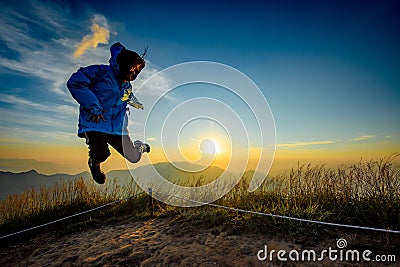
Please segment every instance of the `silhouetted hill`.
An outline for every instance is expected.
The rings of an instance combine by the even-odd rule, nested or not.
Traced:
[[[184,185],[200,179],[205,183],[212,181],[219,177],[224,171],[224,170],[218,167],[212,166],[207,168],[202,171],[198,172],[186,171],[184,170],[199,170],[205,168],[201,166],[188,163],[178,163],[174,167],[174,164],[166,162],[163,162],[152,165],[146,165],[132,171],[133,174],[139,177],[146,177],[150,179],[154,176],[156,172],[157,172],[166,179],[172,182]],[[175,167],[177,166],[181,167],[179,168]]]
[[[108,181],[110,181],[115,178],[116,182],[121,185],[127,183],[132,182],[133,178],[132,175],[139,178],[152,179],[158,173],[168,180],[177,184],[186,185],[192,185],[196,181],[201,180],[201,184],[205,184],[214,180],[222,174],[224,170],[218,167],[212,166],[207,168],[200,172],[191,172],[182,170],[174,166],[174,164],[166,162],[160,162],[162,163],[149,164],[130,170],[117,170],[111,171],[106,174]],[[68,181],[82,177],[85,179],[90,180],[91,176],[89,172],[84,172],[73,175],[65,174],[61,174],[47,175],[39,173],[35,170],[30,170],[30,171],[18,173],[6,172],[0,171],[0,199],[4,199],[7,195],[20,193],[31,188],[37,189],[43,186],[45,187],[49,187],[54,185],[62,179]],[[180,162],[178,165],[188,170],[202,169],[202,166]],[[236,174],[229,174],[233,176]]]
[[[216,179],[222,174],[224,170],[218,167],[213,166],[209,167],[204,170],[200,172],[191,172],[182,170],[174,166],[174,164],[166,162],[159,162],[161,163],[150,164],[139,167],[135,169],[130,170],[120,170],[110,171],[107,175],[108,179],[113,178],[117,178],[119,183],[124,182],[128,182],[132,180],[132,175],[138,178],[151,179],[156,177],[157,172],[166,179],[172,182],[180,184],[186,184],[196,180],[201,179],[205,183],[209,182]],[[203,166],[187,163],[179,163],[179,166],[187,170],[203,169]]]
[[[54,185],[62,179],[67,181],[82,177],[86,179],[90,179],[90,174],[87,172],[80,173],[75,175],[61,174],[47,175],[38,173],[36,170],[30,170],[30,171],[18,173],[6,172],[0,172],[0,199],[4,199],[7,195],[20,193],[28,189],[32,188],[37,189],[41,187],[49,187]]]

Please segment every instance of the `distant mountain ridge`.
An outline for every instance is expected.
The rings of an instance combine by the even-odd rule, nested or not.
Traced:
[[[216,179],[225,171],[218,167],[212,166],[207,168],[200,172],[192,172],[180,170],[174,166],[174,164],[166,162],[160,162],[160,163],[144,165],[135,169],[127,170],[117,170],[111,171],[106,174],[108,180],[111,180],[115,178],[118,184],[123,184],[131,182],[133,179],[132,174],[136,178],[145,178],[152,179],[158,173],[168,180],[175,183],[183,185],[193,185],[198,179],[204,184]],[[38,189],[41,187],[51,187],[61,180],[68,181],[74,180],[80,177],[88,181],[92,180],[90,172],[84,172],[72,175],[68,174],[59,174],[47,175],[39,173],[35,170],[31,170],[25,172],[17,173],[0,171],[0,199],[4,199],[8,195],[17,194],[29,189]],[[201,169],[202,166],[185,163],[186,165],[179,164],[181,166],[185,166],[186,169]],[[248,177],[253,171],[249,171],[242,174],[244,177]],[[237,178],[238,174],[227,173],[230,175]]]
[[[54,185],[62,179],[67,181],[69,180],[73,180],[79,177],[83,177],[85,179],[89,179],[91,175],[87,172],[83,172],[78,174],[73,175],[65,174],[59,174],[47,175],[38,173],[36,170],[32,170],[24,172],[18,173],[0,171],[0,199],[4,199],[7,195],[16,194],[20,193],[28,189],[37,189],[43,186],[45,187],[49,187]]]
[[[10,171],[14,173],[18,173],[27,172],[31,170],[35,170],[39,173],[46,173],[51,174],[56,173],[60,173],[59,169],[60,170],[65,169],[69,170],[69,173],[79,173],[80,171],[79,167],[72,163],[56,163],[36,160],[34,159],[9,158],[0,158],[0,171],[6,172]]]
[[[146,178],[150,179],[155,178],[151,176],[160,175],[171,182],[182,185],[189,185],[193,182],[200,179],[205,183],[212,181],[219,177],[225,170],[215,166],[211,166],[206,168],[203,166],[180,162],[176,163],[162,162],[156,164],[143,166],[136,169],[131,170],[133,175],[138,178]],[[203,170],[198,172],[194,171],[189,171],[192,170]],[[182,170],[175,166],[179,166],[184,169]]]

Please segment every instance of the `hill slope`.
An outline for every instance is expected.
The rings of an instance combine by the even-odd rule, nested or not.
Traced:
[[[186,184],[193,180],[197,180],[202,176],[204,184],[215,179],[224,171],[220,168],[216,167],[210,167],[201,172],[195,173],[188,172],[177,169],[172,163],[162,162],[151,165],[146,165],[130,170],[116,170],[108,172],[106,175],[109,181],[115,178],[116,182],[121,185],[132,182],[132,176],[151,179],[155,172],[156,171],[164,177],[172,182],[177,183]],[[84,172],[73,175],[65,174],[61,174],[47,175],[38,173],[35,169],[30,171],[18,173],[6,172],[0,171],[0,199],[4,199],[7,195],[18,194],[22,192],[33,188],[38,189],[43,186],[48,187],[52,186],[62,179],[68,181],[82,177],[86,180],[91,180],[91,176],[89,172]],[[199,169],[199,166],[188,164],[187,169]]]
[[[75,179],[79,177],[83,177],[85,179],[89,179],[91,175],[87,172],[80,173],[75,175],[61,174],[47,175],[41,174],[34,170],[30,170],[30,171],[18,173],[6,172],[0,172],[0,199],[4,199],[8,195],[14,194],[18,194],[26,190],[34,188],[34,189],[38,189],[43,186],[44,187],[49,187],[54,185],[62,179],[67,181]]]

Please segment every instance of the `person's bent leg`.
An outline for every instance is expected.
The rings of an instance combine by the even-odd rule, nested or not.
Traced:
[[[140,141],[138,141],[132,142],[132,141],[129,136],[130,135],[116,135],[112,138],[113,142],[109,142],[109,144],[128,160],[132,163],[136,163],[139,162],[142,156],[142,153],[151,151],[150,150],[150,148],[146,149],[142,148],[145,147],[150,147],[146,144],[144,144]]]
[[[105,174],[101,171],[100,167],[100,163],[104,162],[111,154],[107,142],[107,134],[99,132],[91,131],[89,132],[85,132],[86,143],[89,149],[89,157],[88,164],[93,178],[96,182],[100,184],[104,184],[106,179]]]

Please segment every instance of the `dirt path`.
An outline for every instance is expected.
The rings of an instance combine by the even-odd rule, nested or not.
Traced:
[[[321,262],[279,262],[274,255],[274,262],[260,261],[257,257],[257,253],[267,245],[269,250],[278,250],[283,249],[287,251],[304,249],[301,245],[289,243],[278,238],[265,235],[246,233],[234,234],[230,233],[226,226],[215,226],[211,228],[199,227],[187,222],[157,218],[140,221],[128,221],[95,227],[66,235],[54,236],[49,233],[39,235],[28,242],[3,248],[1,252],[0,266],[321,266]],[[325,261],[324,266],[377,266],[359,263],[355,265],[345,262],[331,262]],[[329,241],[322,241],[314,248],[320,251],[324,248],[337,246],[334,239]]]

